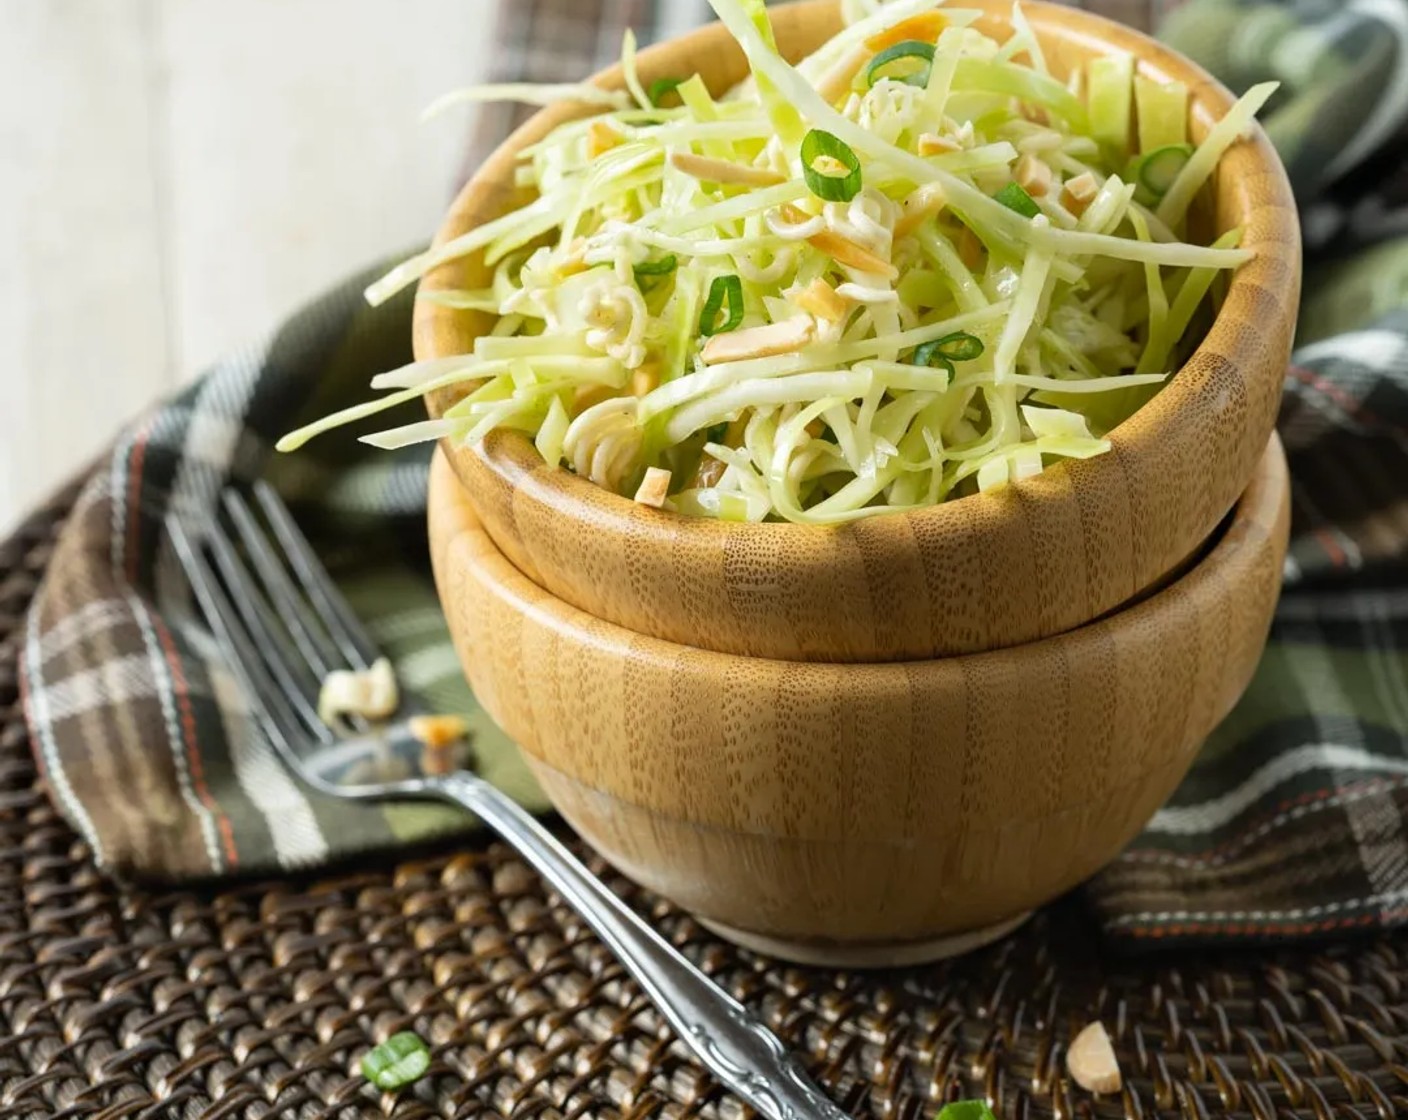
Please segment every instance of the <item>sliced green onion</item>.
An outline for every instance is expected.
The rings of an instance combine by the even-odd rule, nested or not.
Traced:
[[[927,87],[931,67],[935,54],[935,45],[917,40],[905,40],[887,47],[874,56],[866,70],[866,83],[872,88],[878,81],[886,78],[921,88]],[[924,64],[920,67],[906,74],[887,74],[883,72],[891,64],[905,59],[920,59]]]
[[[1128,176],[1158,199],[1163,197],[1191,158],[1193,150],[1189,144],[1176,144],[1160,148],[1140,157]]]
[[[984,1100],[969,1100],[950,1103],[944,1106],[937,1115],[936,1120],[996,1120],[995,1116]]]
[[[673,254],[668,254],[655,261],[643,262],[633,267],[636,275],[655,276],[666,275],[675,270],[678,265],[677,257]]]
[[[957,331],[917,346],[913,353],[912,364],[947,369],[952,375],[954,362],[974,360],[983,354],[985,347],[981,339],[965,331]]]
[[[1014,212],[1027,218],[1034,218],[1040,213],[1040,209],[1029,193],[1016,182],[1008,184],[994,195],[995,200]]]
[[[813,128],[805,137],[801,145],[801,158],[805,182],[814,195],[827,201],[850,201],[862,188],[861,162],[855,152],[843,141],[831,133]],[[847,168],[847,174],[841,176],[829,175],[816,169],[813,164],[822,157],[829,157],[838,161]]]
[[[738,275],[730,274],[717,277],[712,281],[699,322],[699,334],[706,337],[735,330],[741,322],[744,313],[742,283]],[[718,316],[723,308],[726,299],[728,306],[728,316],[722,324],[717,323]]]
[[[643,293],[650,291],[659,283],[661,278],[673,273],[678,268],[678,258],[673,254],[668,254],[656,260],[643,262],[632,268],[637,285]]]
[[[361,1065],[363,1076],[384,1091],[396,1091],[410,1085],[424,1075],[429,1067],[431,1058],[428,1046],[416,1033],[407,1031],[395,1034],[364,1056]]]
[[[688,79],[666,77],[654,80],[647,88],[647,97],[651,104],[657,108],[662,107],[662,99],[674,92]]]

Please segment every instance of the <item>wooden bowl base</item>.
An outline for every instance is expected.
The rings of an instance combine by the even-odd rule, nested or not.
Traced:
[[[918,940],[861,942],[852,943],[785,939],[754,933],[696,916],[698,923],[722,938],[753,952],[802,965],[850,969],[873,969],[906,967],[930,963],[962,955],[997,941],[1014,931],[1031,917],[1032,911],[1027,911],[979,929]]]

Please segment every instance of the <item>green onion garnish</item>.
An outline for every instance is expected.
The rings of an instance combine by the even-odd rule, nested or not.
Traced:
[[[677,267],[677,257],[673,254],[669,254],[654,261],[643,262],[634,266],[635,275],[655,276],[666,275],[674,271]]]
[[[363,1057],[361,1067],[364,1077],[382,1090],[395,1091],[413,1083],[426,1073],[431,1062],[429,1047],[416,1033],[407,1031],[395,1034]]]
[[[969,1100],[950,1103],[944,1106],[937,1115],[935,1120],[996,1120],[995,1116],[985,1101],[979,1100]]]
[[[664,77],[651,82],[647,89],[647,97],[653,106],[659,108],[664,97],[675,92],[686,79]]]
[[[744,311],[741,278],[736,273],[716,277],[712,282],[699,321],[699,334],[706,337],[735,330],[742,321]],[[722,324],[716,324],[717,318],[724,305],[726,299],[728,304],[728,316]]]
[[[861,163],[854,151],[843,141],[831,133],[818,129],[807,132],[801,146],[801,160],[806,184],[813,194],[827,201],[850,201],[862,188]],[[828,157],[841,163],[847,170],[846,175],[830,175],[816,169],[813,163],[824,157]]]
[[[955,373],[954,362],[973,360],[981,356],[985,348],[981,339],[967,332],[958,331],[919,345],[913,351],[911,364],[944,369],[952,377]]]
[[[913,353],[913,364],[929,366],[976,359],[983,354],[985,347],[981,339],[969,332],[957,331],[917,346]]]
[[[1191,157],[1193,149],[1184,143],[1160,148],[1140,157],[1136,162],[1137,166],[1132,178],[1157,198],[1164,196]]]
[[[638,288],[644,293],[653,290],[663,277],[667,276],[676,270],[678,265],[677,257],[673,254],[668,254],[654,261],[647,261],[633,266],[633,272]]]
[[[935,45],[917,40],[905,40],[884,49],[874,56],[866,71],[867,85],[873,87],[878,81],[886,78],[922,88],[927,86],[932,62],[935,56]],[[883,72],[890,64],[905,59],[922,59],[923,65],[908,73],[900,74],[887,74]]]
[[[1040,209],[1029,193],[1016,182],[1011,182],[994,195],[995,200],[1017,213],[1028,218],[1036,217],[1040,213]]]

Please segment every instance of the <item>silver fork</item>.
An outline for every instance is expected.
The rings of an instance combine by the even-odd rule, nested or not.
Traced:
[[[359,723],[339,733],[318,718],[318,696],[323,678],[334,669],[368,669],[381,654],[327,574],[277,494],[265,484],[256,484],[253,493],[263,521],[236,490],[222,495],[223,515],[166,519],[169,536],[219,646],[246,693],[255,716],[284,763],[306,783],[330,795],[354,800],[433,799],[452,802],[470,810],[519,852],[607,944],[704,1066],[768,1120],[847,1120],[770,1031],[684,957],[576,859],[560,841],[521,806],[470,771],[372,782],[364,779],[369,763],[396,761],[404,772],[419,772],[422,746],[406,719],[426,708],[404,693],[398,720],[378,728]]]

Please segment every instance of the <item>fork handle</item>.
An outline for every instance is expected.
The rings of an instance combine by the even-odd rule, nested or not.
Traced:
[[[516,849],[564,898],[610,948],[697,1057],[716,1076],[768,1120],[848,1120],[844,1113],[824,1095],[776,1036],[657,933],[582,864],[549,830],[508,796],[473,773],[460,772],[432,782],[426,789],[471,811]]]

